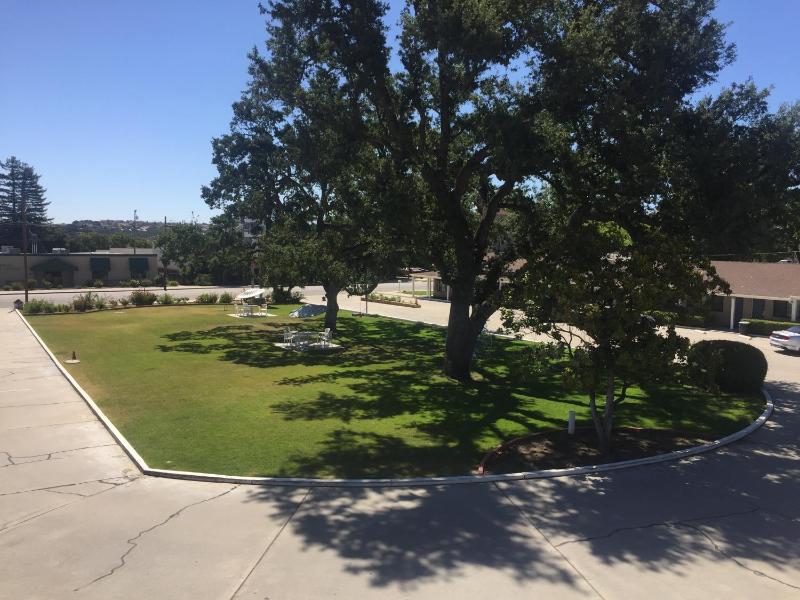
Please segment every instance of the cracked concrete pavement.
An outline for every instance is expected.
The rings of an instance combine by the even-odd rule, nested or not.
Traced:
[[[181,481],[142,476],[67,382],[14,313],[0,313],[0,599],[113,598],[227,599],[402,598],[492,598],[506,596],[560,598],[800,598],[800,410],[800,357],[773,353],[762,339],[749,340],[764,350],[770,362],[770,388],[777,406],[773,418],[752,437],[717,451],[676,462],[572,478],[418,488],[279,488]],[[371,305],[369,311],[445,324],[447,304],[423,301],[423,309]],[[688,331],[691,338],[737,335]],[[357,300],[341,298],[343,308],[358,308]]]

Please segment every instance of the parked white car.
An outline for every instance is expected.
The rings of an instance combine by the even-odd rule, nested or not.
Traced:
[[[770,337],[770,345],[777,350],[785,350],[797,352],[800,352],[800,326],[794,326],[785,330],[773,332]]]

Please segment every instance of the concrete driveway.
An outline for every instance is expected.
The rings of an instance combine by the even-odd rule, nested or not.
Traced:
[[[766,426],[742,442],[686,460],[592,476],[496,484],[480,484],[401,489],[296,489],[211,484],[142,477],[53,365],[14,313],[0,313],[0,599],[120,598],[172,599],[485,598],[800,598],[800,357],[776,354],[766,348],[776,412]],[[444,304],[408,310],[421,320],[439,322]],[[725,335],[691,332],[694,337]]]

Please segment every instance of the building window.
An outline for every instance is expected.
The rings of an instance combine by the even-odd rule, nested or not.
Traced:
[[[723,312],[724,308],[724,300],[723,296],[715,295],[711,295],[711,311],[716,312]]]
[[[782,301],[775,300],[773,303],[773,318],[789,318],[789,301]]]
[[[752,317],[758,319],[762,319],[764,316],[765,300],[761,299],[753,299],[752,310]]]

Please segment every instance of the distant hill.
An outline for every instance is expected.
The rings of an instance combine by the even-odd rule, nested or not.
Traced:
[[[55,227],[61,228],[65,234],[96,233],[108,235],[118,233],[129,235],[133,234],[133,220],[119,220],[110,219],[106,220],[78,220],[71,223],[54,224]],[[155,222],[136,220],[136,237],[151,240],[155,240],[165,227],[163,221]],[[200,224],[203,229],[207,228],[208,224]],[[175,225],[175,222],[168,222],[167,226]]]

